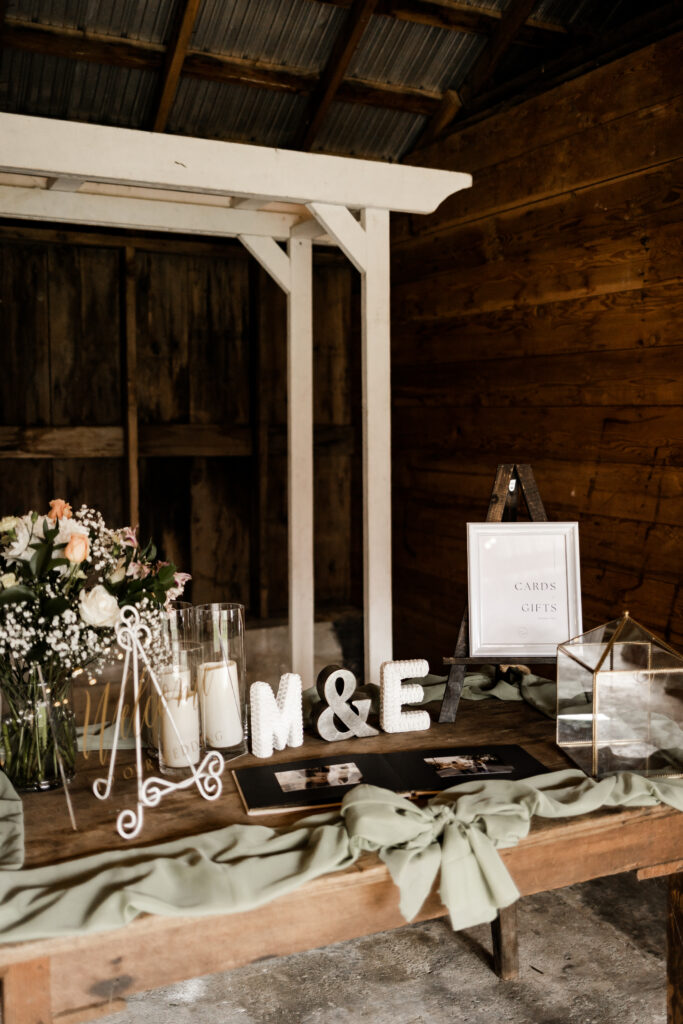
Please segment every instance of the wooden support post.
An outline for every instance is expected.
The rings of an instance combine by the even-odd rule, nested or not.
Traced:
[[[361,223],[366,235],[366,264],[362,279],[362,401],[363,449],[364,588],[365,658],[365,682],[379,684],[381,662],[392,659],[393,646],[392,633],[391,446],[390,366],[390,314],[389,211],[370,208],[363,210]]]
[[[683,872],[669,875],[667,933],[667,1024],[683,1024]]]
[[[287,383],[288,409],[288,526],[289,548],[289,615],[291,670],[301,675],[304,688],[314,685],[314,550],[313,527],[313,342],[312,319],[312,242],[306,239],[291,239],[288,245],[290,269],[290,286],[287,305],[288,335]]]
[[[138,426],[137,377],[137,334],[135,249],[126,245],[125,252],[125,292],[124,305],[126,400],[126,456],[127,466],[129,522],[132,527],[139,525],[139,449]]]
[[[51,1005],[50,962],[47,957],[26,962],[14,964],[8,967],[2,977],[2,1024],[52,1024],[53,1019]]]
[[[517,903],[499,910],[498,916],[491,924],[493,951],[494,969],[501,980],[516,980],[519,975],[519,957],[517,915]]]

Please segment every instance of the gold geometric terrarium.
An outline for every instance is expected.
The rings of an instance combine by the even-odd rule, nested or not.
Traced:
[[[619,771],[632,771],[652,777],[683,777],[683,657],[625,613],[622,617],[578,636],[558,646],[557,675],[557,743],[587,774],[599,777]]]

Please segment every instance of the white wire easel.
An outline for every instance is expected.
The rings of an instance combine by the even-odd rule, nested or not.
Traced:
[[[176,782],[155,775],[144,779],[140,712],[140,688],[139,673],[140,659],[144,664],[161,706],[161,713],[166,714],[178,740],[182,744],[182,739],[173,717],[169,714],[167,700],[160,687],[144,647],[151,638],[149,627],[141,621],[139,613],[133,606],[125,606],[121,611],[115,628],[118,644],[125,653],[120,693],[117,708],[111,757],[107,778],[96,779],[93,785],[94,795],[101,800],[108,799],[112,789],[117,747],[132,655],[133,700],[134,712],[133,726],[135,739],[137,785],[137,808],[122,810],[117,818],[117,830],[123,839],[133,839],[141,832],[144,816],[144,807],[156,807],[167,793],[195,786],[206,800],[216,800],[222,793],[222,774],[225,762],[220,752],[211,750],[198,766],[188,764],[192,775]]]

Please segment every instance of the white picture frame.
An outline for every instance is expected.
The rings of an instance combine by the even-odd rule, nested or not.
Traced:
[[[556,658],[557,645],[583,632],[581,599],[578,522],[524,522],[484,522],[467,524],[468,552],[469,619],[470,657],[515,658],[531,657]]]

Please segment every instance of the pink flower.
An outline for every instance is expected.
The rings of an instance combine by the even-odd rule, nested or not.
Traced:
[[[126,575],[135,579],[144,579],[150,574],[151,570],[149,566],[137,561],[131,561],[128,567]]]
[[[191,574],[180,572],[176,572],[174,575],[174,583],[176,584],[167,591],[165,603],[167,607],[170,602],[178,599],[182,594],[186,584],[191,578]]]
[[[134,548],[138,548],[139,544],[137,537],[137,531],[138,527],[131,527],[129,526],[122,529],[119,533],[120,537],[124,544]]]
[[[70,505],[62,499],[54,499],[49,502],[50,510],[48,517],[53,523],[58,519],[68,519],[72,518],[72,510]]]

